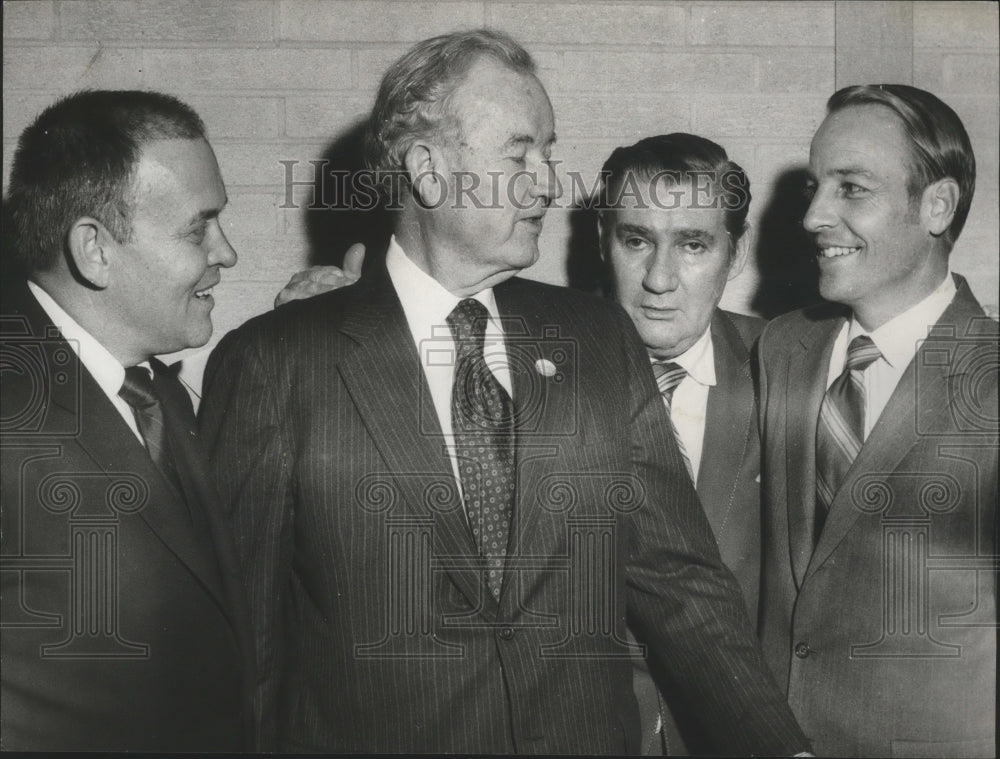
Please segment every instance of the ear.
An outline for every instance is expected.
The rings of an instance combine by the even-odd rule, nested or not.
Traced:
[[[414,142],[407,150],[404,157],[404,163],[414,192],[421,203],[425,207],[436,207],[441,204],[446,188],[443,176],[440,172],[440,165],[439,154],[435,147],[425,142]]]
[[[736,248],[727,277],[727,281],[731,280],[738,276],[744,269],[748,259],[750,247],[753,236],[753,230],[750,224],[746,224],[742,235],[736,243]]]
[[[111,246],[118,246],[113,237],[99,220],[89,217],[80,217],[72,226],[68,234],[68,246],[71,259],[79,275],[96,288],[103,289],[107,287],[110,279],[110,262],[113,252]]]
[[[932,183],[925,188],[922,194],[920,214],[921,220],[928,231],[936,237],[945,233],[952,223],[961,193],[957,182],[949,176]]]

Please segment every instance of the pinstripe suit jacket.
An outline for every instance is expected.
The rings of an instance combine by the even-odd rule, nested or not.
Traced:
[[[518,484],[510,552],[499,604],[487,590],[410,332],[394,289],[383,271],[350,287],[294,303],[253,320],[221,341],[207,368],[203,428],[214,448],[213,461],[241,554],[255,625],[261,677],[257,694],[262,748],[347,751],[624,753],[637,750],[638,729],[624,625],[627,606],[669,669],[689,685],[689,697],[715,727],[720,746],[733,752],[792,753],[806,746],[786,706],[763,670],[738,588],[722,564],[675,445],[641,345],[627,317],[617,306],[571,291],[515,278],[495,288],[512,367],[518,441]],[[551,378],[535,370],[542,358],[559,369]]]
[[[789,702],[820,756],[995,756],[997,427],[997,325],[986,318],[962,277],[956,277],[958,293],[904,374],[834,500],[814,552],[811,545],[815,474],[815,434],[834,339],[844,323],[844,313],[830,306],[783,316],[768,324],[760,339],[764,526],[760,635],[770,666],[788,692]]]
[[[696,490],[713,532],[723,561],[739,582],[750,619],[756,621],[760,571],[760,449],[754,388],[750,370],[751,348],[765,325],[765,320],[716,309],[711,322],[716,384],[709,389],[703,448]],[[663,714],[664,745],[658,746],[671,755],[710,753],[713,748],[710,731],[706,731],[690,708],[683,685],[672,683],[661,673],[662,697],[668,711]],[[657,713],[656,694],[650,691],[655,685],[636,683],[644,741],[654,735]]]

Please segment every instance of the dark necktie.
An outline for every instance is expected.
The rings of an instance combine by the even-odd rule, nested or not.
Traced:
[[[488,312],[482,304],[473,299],[463,299],[447,318],[456,346],[456,364],[451,404],[452,426],[465,509],[479,551],[487,560],[487,583],[495,599],[499,599],[507,550],[516,481],[513,430],[514,408],[511,398],[486,365],[484,354],[484,338]]]
[[[679,385],[687,375],[687,371],[679,365],[673,362],[655,362],[653,366],[654,375],[659,390],[665,402],[671,424],[671,429],[687,471],[693,482],[694,478],[692,465],[689,456],[673,422],[672,401],[674,392]]]
[[[147,450],[154,463],[168,481],[183,494],[180,484],[180,480],[171,451],[165,424],[162,404],[153,384],[152,376],[145,368],[134,366],[125,369],[125,379],[119,394],[132,409],[140,433],[146,445]]]
[[[882,355],[868,336],[860,335],[852,340],[848,348],[844,370],[827,390],[821,406],[816,441],[816,511],[813,536],[815,544],[825,522],[829,509],[864,441],[865,415],[865,393],[862,372]]]

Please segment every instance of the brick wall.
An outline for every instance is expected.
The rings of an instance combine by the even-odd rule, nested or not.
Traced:
[[[309,160],[350,149],[385,66],[416,40],[452,29],[489,25],[511,32],[535,55],[556,111],[561,166],[592,176],[612,148],[650,134],[682,130],[703,134],[722,143],[752,177],[760,268],[787,291],[795,263],[782,227],[796,169],[806,162],[810,137],[822,118],[824,102],[836,87],[864,79],[907,81],[937,93],[956,108],[968,126],[979,159],[980,179],[969,223],[955,251],[955,268],[969,274],[980,298],[996,307],[998,279],[998,59],[997,4],[986,2],[845,3],[841,2],[501,2],[358,0],[157,0],[4,0],[3,129],[4,183],[17,134],[53,98],[81,87],[143,87],[173,92],[191,103],[205,118],[232,199],[222,221],[241,258],[217,292],[216,339],[251,315],[269,308],[274,295],[294,270],[337,253],[302,209],[285,209],[285,159],[301,162],[292,176],[302,182],[310,177]],[[578,261],[569,256],[570,244],[590,238],[585,219],[565,208],[547,218],[540,261],[527,275],[554,283],[579,282]],[[752,266],[729,287],[723,304],[740,311],[772,308],[774,303],[756,298],[761,270]],[[310,188],[296,187],[292,195],[300,201]]]

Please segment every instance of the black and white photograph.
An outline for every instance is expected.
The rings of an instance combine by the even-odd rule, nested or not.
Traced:
[[[978,0],[3,0],[3,193],[0,277],[0,752],[995,757],[1000,409],[1000,3]]]

